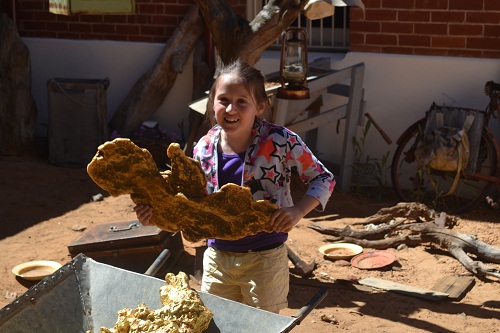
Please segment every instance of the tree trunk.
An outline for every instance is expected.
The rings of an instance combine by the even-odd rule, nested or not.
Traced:
[[[189,56],[197,42],[202,35],[204,30],[204,26],[202,18],[198,15],[198,8],[195,4],[188,12],[179,26],[166,44],[154,67],[147,71],[136,83],[120,106],[111,120],[109,125],[111,131],[120,136],[125,137],[131,136],[135,130],[139,128],[140,124],[154,114],[161,105],[174,83],[178,73],[181,73],[184,66]]]
[[[31,94],[31,65],[29,51],[19,35],[16,27],[13,21],[4,14],[0,15],[0,85],[1,89],[0,94],[0,154],[5,155],[20,155],[33,146],[36,118],[36,108],[34,100]]]

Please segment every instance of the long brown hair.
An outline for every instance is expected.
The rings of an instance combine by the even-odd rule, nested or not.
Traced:
[[[236,61],[228,65],[222,67],[210,90],[208,98],[205,121],[209,123],[210,127],[216,124],[214,110],[213,108],[215,95],[221,76],[228,75],[236,76],[251,94],[256,106],[265,104],[266,112],[270,108],[268,96],[265,90],[265,78],[259,70],[242,60],[236,60]]]

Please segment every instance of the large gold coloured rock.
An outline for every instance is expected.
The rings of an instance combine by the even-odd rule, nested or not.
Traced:
[[[192,242],[210,238],[233,240],[258,233],[262,231],[271,232],[272,230],[269,220],[272,213],[277,209],[276,205],[264,200],[254,201],[248,188],[232,184],[225,185],[218,191],[211,195],[205,195],[206,179],[198,161],[185,155],[178,144],[172,143],[166,151],[171,161],[171,170],[160,173],[149,150],[138,147],[129,139],[119,138],[100,145],[96,154],[87,167],[87,172],[96,184],[113,196],[129,194],[135,204],[152,205],[154,214],[151,222],[161,229],[170,232],[182,231],[185,239]]]

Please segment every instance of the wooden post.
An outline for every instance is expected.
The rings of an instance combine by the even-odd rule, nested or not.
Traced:
[[[343,148],[340,169],[340,182],[339,184],[342,191],[349,192],[351,183],[352,173],[352,167],[354,159],[354,145],[352,140],[357,134],[357,127],[359,122],[362,103],[362,86],[364,75],[364,64],[360,64],[352,66],[351,82],[350,86],[349,99],[347,107],[347,111],[345,131]]]

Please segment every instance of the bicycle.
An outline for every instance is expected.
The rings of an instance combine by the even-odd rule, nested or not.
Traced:
[[[482,117],[482,124],[479,128],[480,139],[476,139],[477,143],[473,151],[472,145],[470,151],[475,154],[475,160],[470,159],[466,169],[461,171],[458,179],[457,172],[428,169],[426,173],[419,166],[415,156],[415,151],[423,139],[425,127],[429,116],[429,111],[424,118],[417,121],[404,131],[397,141],[397,148],[394,154],[391,166],[391,178],[394,189],[401,200],[405,202],[420,202],[437,211],[441,211],[451,214],[458,214],[470,211],[477,207],[481,202],[485,201],[494,184],[498,190],[500,183],[500,149],[499,144],[488,126],[491,118],[498,118],[500,113],[500,84],[490,81],[485,84],[484,92],[490,99],[485,111],[465,108],[449,107],[453,110],[464,110],[468,112],[476,112],[476,116]],[[454,181],[457,176],[458,182]]]

